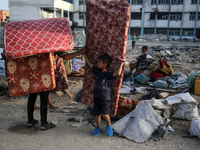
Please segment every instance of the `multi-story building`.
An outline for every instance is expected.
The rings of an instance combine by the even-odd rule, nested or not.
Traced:
[[[74,23],[75,24],[79,27],[84,27],[85,25],[85,18],[83,21],[83,12],[85,12],[85,6],[84,8],[82,4],[85,2],[82,0],[33,0],[9,0],[10,16],[10,20],[13,21],[18,21],[34,19],[50,18],[57,17],[68,17],[71,25]]]
[[[9,11],[7,10],[0,10],[0,26],[4,25],[4,23],[9,21]]]
[[[131,5],[131,12],[130,29],[130,33],[136,33],[136,35],[141,34],[167,34],[167,35],[176,37],[181,38],[200,38],[200,10],[199,3],[200,5],[200,0],[127,0]]]
[[[166,34],[175,38],[200,38],[200,0],[127,0],[131,6],[131,16],[129,26],[129,34],[137,33],[135,35],[144,34]],[[86,24],[85,19],[85,0],[23,0],[9,0],[10,16],[10,21],[17,21],[24,20],[45,18],[60,17],[70,17],[70,24],[76,25],[79,27],[83,27],[83,29]]]

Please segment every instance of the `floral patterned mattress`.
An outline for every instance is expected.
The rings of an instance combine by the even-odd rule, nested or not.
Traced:
[[[97,64],[97,58],[102,54],[106,53],[112,57],[112,63],[109,69],[114,72],[118,69],[122,61],[125,61],[127,41],[129,21],[130,15],[130,5],[124,0],[107,1],[105,0],[87,0],[86,3],[87,8],[86,29],[86,45],[88,49],[87,55],[89,59],[93,64]],[[94,90],[95,78],[90,68],[86,64],[85,68],[85,72],[83,86],[82,102],[88,105],[93,105],[93,96]],[[120,76],[111,81],[111,100],[110,115],[116,115],[117,111],[120,91],[123,75]]]

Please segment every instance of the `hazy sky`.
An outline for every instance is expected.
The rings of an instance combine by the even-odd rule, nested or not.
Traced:
[[[5,10],[9,10],[8,5],[8,0],[0,0],[0,10],[3,10],[1,9]]]

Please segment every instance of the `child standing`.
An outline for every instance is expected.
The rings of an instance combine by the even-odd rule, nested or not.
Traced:
[[[124,62],[120,65],[119,69],[115,72],[112,72],[108,71],[111,61],[112,61],[110,56],[106,54],[99,56],[97,63],[97,67],[92,64],[91,63],[85,53],[84,55],[86,62],[92,70],[95,76],[95,80],[94,99],[94,111],[96,118],[96,122],[97,126],[93,132],[92,131],[92,135],[96,135],[100,134],[101,130],[100,127],[101,117],[102,115],[105,119],[107,123],[106,132],[106,136],[112,136],[113,134],[112,125],[111,127],[111,122],[109,114],[110,108],[110,80],[114,79],[116,76],[120,76],[121,72],[122,72],[122,68],[125,64]]]
[[[131,36],[132,42],[132,47],[134,50],[136,41],[136,37],[135,33]]]

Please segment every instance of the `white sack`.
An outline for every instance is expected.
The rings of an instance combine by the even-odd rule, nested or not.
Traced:
[[[197,119],[199,120],[193,120],[191,123],[189,130],[190,135],[193,136],[198,136],[196,137],[200,138],[200,118]]]
[[[136,142],[145,142],[159,126],[163,124],[162,117],[157,114],[149,103],[148,102],[137,106],[136,108],[124,117],[116,122],[112,125],[115,132],[126,137],[127,138]]]
[[[176,109],[173,115],[172,114],[172,118],[177,118],[182,119],[193,120],[198,118],[198,116],[199,118],[197,105],[191,104],[179,104],[176,108]]]
[[[166,98],[167,104],[171,105],[184,102],[185,103],[196,103],[197,105],[197,101],[187,92],[188,93],[183,93],[172,96],[170,96]]]
[[[199,117],[198,113],[197,102],[189,93],[183,93],[179,94],[172,96],[166,98],[167,104],[170,105],[175,105],[176,103],[176,106],[174,114],[173,113],[172,118],[177,118],[182,119],[193,120],[198,118]]]

